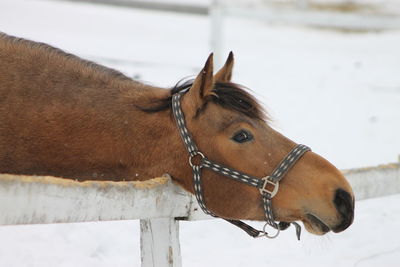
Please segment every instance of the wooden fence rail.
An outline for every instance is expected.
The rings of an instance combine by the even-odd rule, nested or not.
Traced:
[[[91,181],[81,182],[53,177],[0,174],[0,225],[37,224],[62,223],[141,219],[141,246],[142,266],[181,266],[181,260],[179,242],[179,223],[177,219],[196,220],[211,218],[203,213],[198,206],[194,196],[188,193],[173,183],[168,175],[142,182],[123,182]],[[358,200],[400,193],[400,163],[395,163],[374,167],[342,171],[351,184]]]

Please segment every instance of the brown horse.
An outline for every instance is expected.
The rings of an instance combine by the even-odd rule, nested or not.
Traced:
[[[262,177],[269,173],[296,144],[270,127],[265,113],[255,99],[243,88],[231,82],[233,59],[232,53],[223,68],[214,75],[211,56],[195,80],[169,90],[150,86],[134,81],[117,71],[84,60],[47,45],[13,37],[0,33],[0,173],[39,175],[49,175],[82,180],[144,180],[166,173],[170,173],[174,181],[188,191],[193,192],[192,170],[188,163],[188,156],[171,111],[171,97],[173,93],[189,89],[182,99],[182,106],[188,128],[201,151],[210,159],[257,177]],[[354,198],[351,187],[340,172],[329,162],[313,152],[307,152],[282,180],[278,194],[273,199],[273,213],[277,220],[288,222],[301,220],[310,233],[323,234],[329,231],[341,232],[353,222]],[[259,191],[253,187],[228,179],[215,172],[204,170],[202,180],[207,208],[221,217],[235,219],[265,220],[263,207]]]

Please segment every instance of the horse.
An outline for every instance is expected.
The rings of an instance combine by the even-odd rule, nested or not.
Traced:
[[[248,177],[266,177],[297,144],[271,127],[268,114],[245,86],[231,82],[234,59],[232,51],[221,69],[214,74],[212,53],[196,77],[167,89],[148,85],[132,79],[117,71],[83,59],[48,45],[0,33],[0,173],[31,175],[48,175],[81,181],[89,180],[114,181],[143,181],[168,172],[174,182],[190,193],[196,194],[196,181],[191,178],[193,171],[205,157],[224,166],[229,166]],[[306,150],[304,154],[279,183],[279,189],[270,200],[270,212],[275,220],[285,223],[301,221],[309,233],[321,235],[331,232],[342,232],[352,224],[354,216],[354,195],[351,187],[341,172],[328,161],[314,152]],[[225,177],[222,172],[216,172],[209,168],[202,168],[201,193],[203,203],[210,214],[229,220],[247,220],[266,221],[262,191],[243,183]],[[183,128],[178,126],[173,111],[173,96],[179,94],[180,108],[185,117]],[[187,131],[201,152],[189,155],[182,134],[183,130]],[[265,191],[270,197],[273,192]]]

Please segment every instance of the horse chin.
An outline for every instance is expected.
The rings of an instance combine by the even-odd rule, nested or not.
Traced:
[[[302,220],[307,231],[313,234],[318,235],[323,235],[327,233],[331,230],[329,226],[328,226],[321,220],[316,216],[312,214],[307,214],[305,219],[303,220]]]

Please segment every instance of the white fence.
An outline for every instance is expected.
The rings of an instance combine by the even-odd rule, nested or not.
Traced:
[[[71,180],[52,177],[34,176],[21,176],[0,174],[0,225],[37,224],[84,222],[140,219],[141,237],[141,254],[142,266],[181,266],[181,260],[179,240],[179,220],[197,220],[211,218],[202,212],[193,196],[174,184],[168,176],[156,178],[143,182],[119,182],[93,181],[79,182]],[[350,182],[358,200],[400,193],[400,163],[395,163],[382,166],[344,171],[345,176]]]
[[[226,25],[226,18],[231,17],[263,20],[270,23],[274,23],[295,25],[299,25],[361,31],[370,30],[385,30],[400,29],[400,18],[399,14],[379,10],[368,12],[358,12],[357,9],[344,11],[336,8],[313,8],[312,0],[293,0],[291,5],[274,5],[272,1],[264,1],[264,5],[238,5],[233,2],[225,0],[210,0],[210,4],[197,4],[180,2],[151,0],[147,1],[139,0],[62,0],[73,2],[84,2],[140,9],[147,9],[159,11],[176,12],[188,14],[204,15],[208,15],[210,19],[210,51],[214,52],[214,62],[218,65],[222,65],[224,53],[224,36]]]

